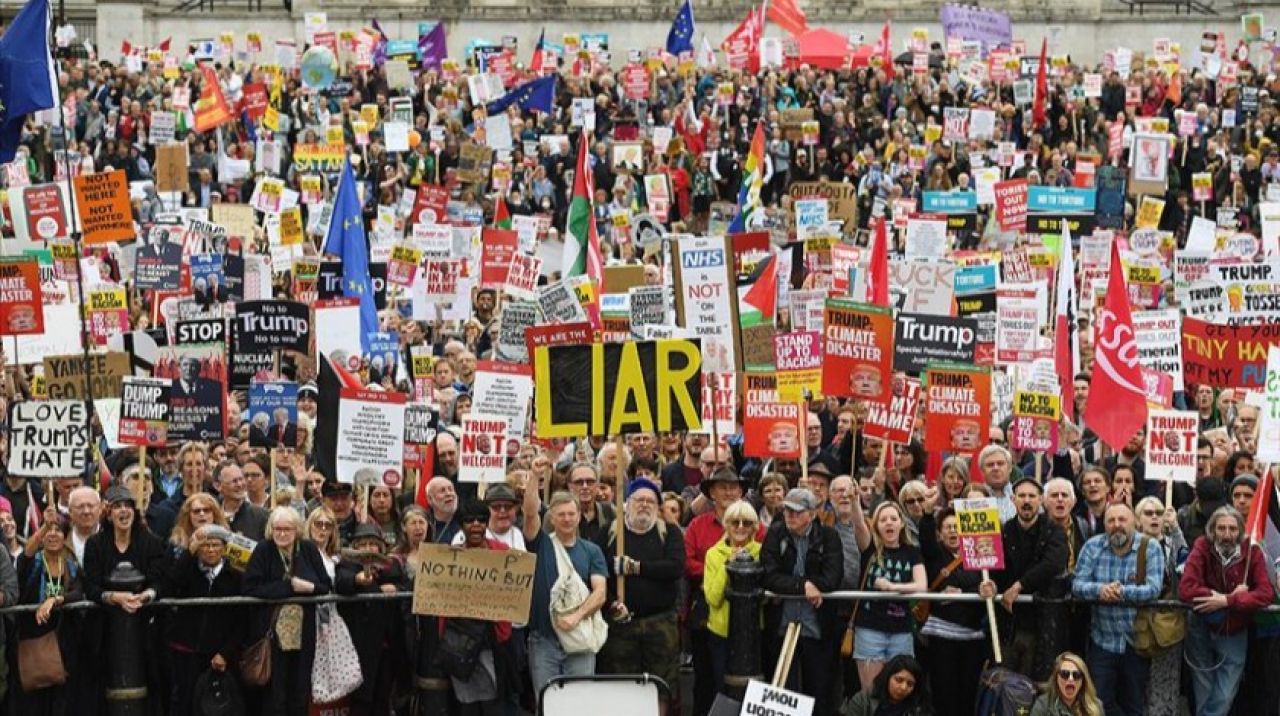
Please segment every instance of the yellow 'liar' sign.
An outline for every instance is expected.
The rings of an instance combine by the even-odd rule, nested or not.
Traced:
[[[656,341],[537,347],[534,352],[536,433],[539,438],[558,438],[654,431],[697,430],[701,428],[701,365],[700,342],[696,339],[666,339]]]

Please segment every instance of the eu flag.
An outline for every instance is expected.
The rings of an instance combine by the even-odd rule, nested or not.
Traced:
[[[342,287],[344,296],[360,299],[361,331],[362,346],[367,353],[367,334],[379,330],[371,277],[369,267],[369,252],[364,229],[362,213],[355,180],[348,158],[344,163],[343,171],[334,202],[333,214],[323,249],[324,253],[339,256],[342,266]]]
[[[50,13],[49,0],[30,0],[14,19],[0,39],[0,163],[7,163],[13,160],[21,138],[21,132],[26,116],[34,112],[55,107],[58,101],[55,76],[49,47],[50,27]]]
[[[693,37],[695,30],[691,0],[685,0],[677,14],[669,31],[666,42],[666,51],[673,55],[679,55],[684,52],[692,52],[694,48]]]
[[[486,108],[488,113],[492,115],[504,111],[513,104],[517,105],[523,110],[537,110],[548,114],[552,112],[555,98],[557,76],[553,74],[535,79],[518,86],[500,98],[488,104]]]

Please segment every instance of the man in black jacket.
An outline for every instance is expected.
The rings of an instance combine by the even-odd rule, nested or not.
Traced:
[[[660,515],[661,489],[649,479],[637,478],[628,485],[623,520],[614,522],[597,540],[609,566],[608,601],[611,621],[608,639],[598,657],[598,673],[611,674],[653,673],[675,688],[678,684],[680,644],[676,606],[678,583],[684,572],[684,542],[680,530],[667,525]],[[624,557],[617,557],[617,530],[625,524]],[[625,577],[625,598],[619,602],[616,579],[620,574]]]
[[[224,674],[241,649],[244,637],[244,619],[237,609],[187,608],[174,610],[167,620],[167,642],[170,648],[169,658],[174,677],[174,689],[171,713],[183,714],[192,713],[193,688],[199,676],[208,669]],[[209,525],[198,529],[192,537],[190,543],[172,564],[169,574],[170,595],[177,598],[236,597],[242,594],[240,573],[230,567],[222,555],[230,533],[219,525]]]
[[[997,586],[1001,592],[999,596],[1006,612],[1013,616],[1000,619],[1000,628],[1004,665],[1035,680],[1045,680],[1049,674],[1049,664],[1036,663],[1040,610],[1036,605],[1013,605],[1019,595],[1039,594],[1048,590],[1054,580],[1066,567],[1068,554],[1065,533],[1059,525],[1041,514],[1042,487],[1034,478],[1027,476],[1017,480],[1013,488],[1016,516],[1003,524],[1002,533],[1006,568],[991,575],[993,579],[982,583],[981,592],[985,598],[994,598]]]
[[[843,549],[838,532],[817,522],[818,500],[812,492],[803,488],[789,490],[784,501],[784,521],[772,523],[761,549],[762,580],[765,589],[780,595],[796,595],[804,598],[786,598],[768,608],[766,614],[766,635],[782,636],[790,623],[799,623],[801,631],[785,687],[813,696],[816,701],[813,713],[817,716],[828,716],[833,713],[831,656],[841,633],[836,615],[836,602],[823,599],[823,594],[839,588],[843,574]]]

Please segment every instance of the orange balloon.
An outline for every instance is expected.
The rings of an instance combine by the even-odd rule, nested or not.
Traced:
[[[416,130],[411,130],[408,135],[408,141],[410,148],[416,148],[420,143],[422,138],[420,133]]]

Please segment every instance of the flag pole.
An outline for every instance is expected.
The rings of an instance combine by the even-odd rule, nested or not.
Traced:
[[[76,248],[77,257],[76,274],[76,288],[79,307],[79,329],[84,366],[83,379],[83,400],[85,408],[85,436],[92,443],[93,400],[91,375],[92,365],[89,346],[88,323],[83,260],[84,254],[83,237],[77,209],[68,148],[70,146],[65,114],[60,97],[55,87],[55,106],[64,141],[63,162],[66,185],[70,209],[71,227],[70,237]],[[17,340],[15,335],[15,361],[17,350]],[[88,474],[83,476],[87,482]]]

